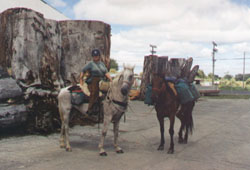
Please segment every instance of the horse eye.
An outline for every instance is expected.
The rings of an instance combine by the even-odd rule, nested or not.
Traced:
[[[131,81],[133,77],[131,74],[129,77],[129,81]]]

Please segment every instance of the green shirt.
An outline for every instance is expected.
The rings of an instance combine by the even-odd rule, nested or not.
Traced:
[[[82,70],[82,72],[90,71],[91,77],[104,77],[105,75],[108,71],[106,67],[102,61],[97,62],[91,61],[90,62],[86,64]]]

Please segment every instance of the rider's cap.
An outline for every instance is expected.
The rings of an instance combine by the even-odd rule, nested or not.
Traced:
[[[92,57],[95,56],[100,56],[100,51],[98,49],[94,49],[93,51],[92,49]]]

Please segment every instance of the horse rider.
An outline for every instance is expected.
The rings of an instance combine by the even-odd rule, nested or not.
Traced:
[[[97,102],[99,95],[99,84],[100,80],[106,77],[111,83],[112,81],[112,79],[105,65],[101,60],[101,54],[99,50],[98,49],[94,49],[93,51],[92,49],[92,56],[93,60],[87,63],[83,68],[81,73],[80,74],[80,85],[83,86],[84,80],[83,82],[83,77],[87,74],[89,74],[85,82],[87,83],[90,94],[89,102],[87,114],[92,114],[93,112],[93,107],[96,102]]]

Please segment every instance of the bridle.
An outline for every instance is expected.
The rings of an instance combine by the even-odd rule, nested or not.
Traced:
[[[125,76],[121,75],[118,81],[120,81],[121,77],[123,80],[122,83],[124,83],[128,85],[130,87],[133,83],[133,81],[129,82],[131,81],[125,80],[123,78]]]
[[[111,102],[116,109],[123,112],[127,109],[128,103],[128,101],[119,101],[114,99],[114,95],[112,90],[112,86],[111,86],[108,91],[107,95],[107,99]],[[126,80],[123,80],[122,83],[124,83],[128,85],[130,88],[132,84],[133,83]],[[121,74],[118,80],[119,83],[120,79],[124,76]],[[119,107],[115,106],[117,105],[121,107]]]

